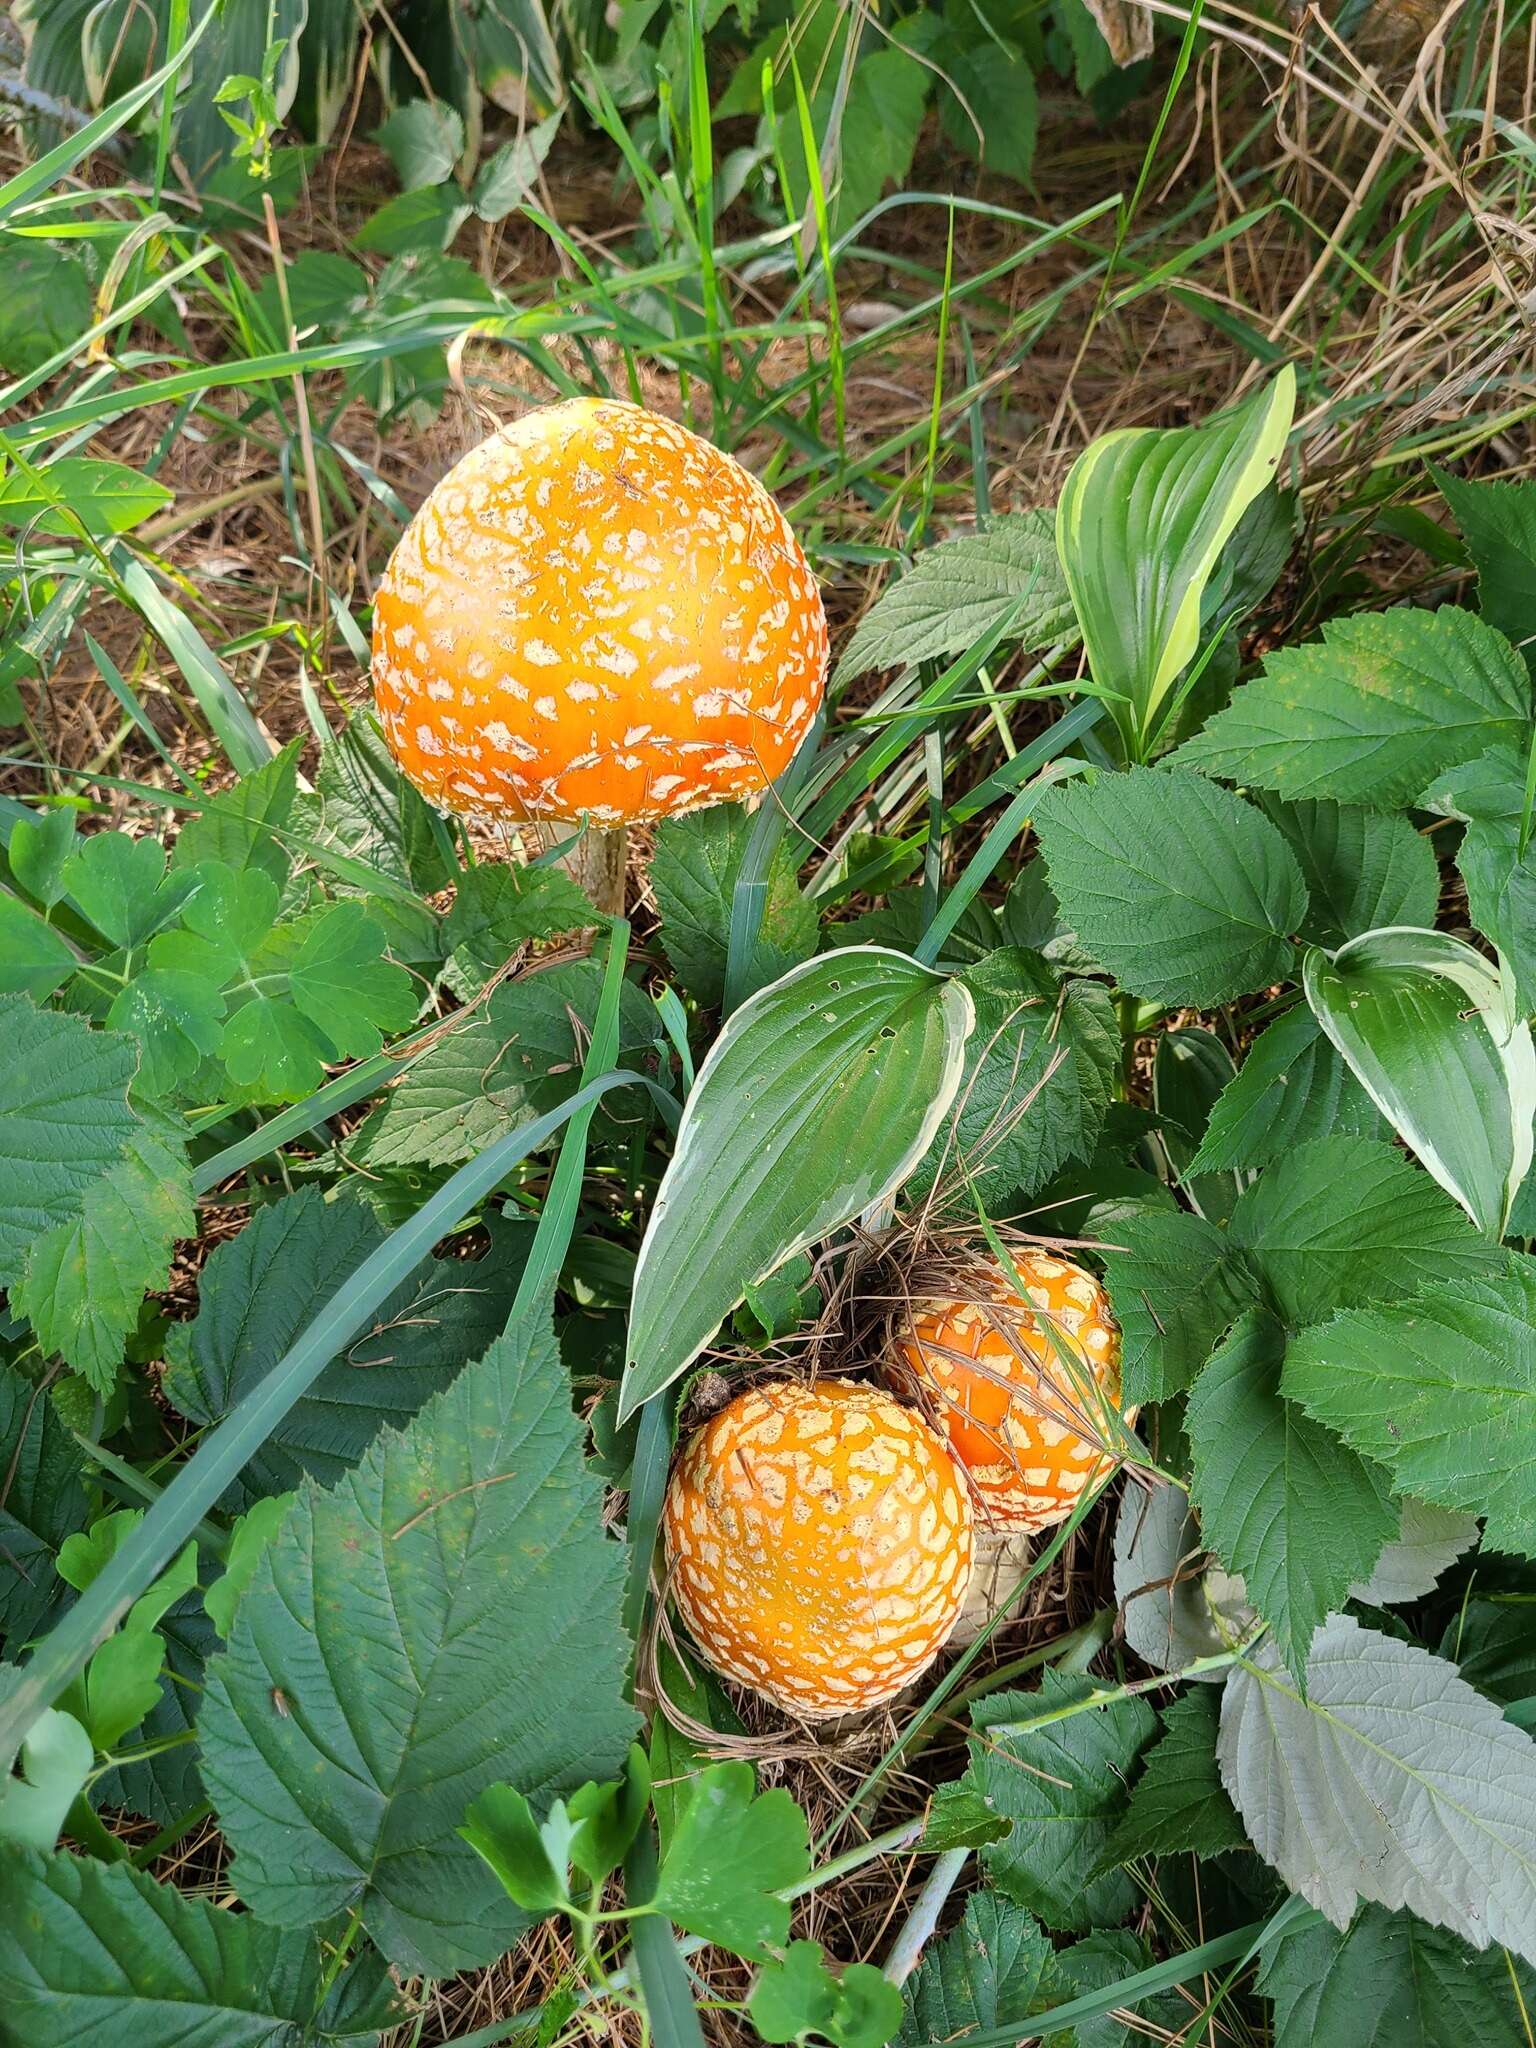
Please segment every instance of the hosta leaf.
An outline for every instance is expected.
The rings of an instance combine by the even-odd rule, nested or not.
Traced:
[[[176,1238],[194,1235],[196,1222],[185,1155],[145,1132],[131,1139],[118,1163],[84,1191],[79,1215],[41,1235],[32,1245],[23,1275],[10,1291],[13,1306],[28,1317],[45,1352],[57,1352],[86,1377],[97,1393],[109,1391],[146,1291],[163,1285]]]
[[[1284,834],[1300,864],[1308,890],[1310,911],[1301,935],[1317,944],[1331,946],[1370,930],[1388,926],[1433,926],[1439,901],[1440,881],[1433,845],[1401,815],[1318,800],[1287,803],[1272,799],[1265,809]]]
[[[754,823],[751,816],[737,805],[725,805],[660,824],[650,875],[661,917],[661,941],[679,981],[698,1002],[712,1008],[722,1001],[733,892]],[[767,893],[748,974],[749,986],[763,987],[815,953],[819,937],[816,910],[798,889],[794,852],[782,844],[768,874]]]
[[[1245,1833],[1218,1774],[1215,1750],[1218,1722],[1218,1694],[1207,1688],[1195,1688],[1172,1701],[1163,1715],[1163,1729],[1131,1794],[1129,1807],[1105,1850],[1104,1864],[1122,1864],[1136,1857],[1185,1853],[1209,1855],[1246,1845]]]
[[[0,1981],[8,2028],[30,2048],[120,2048],[126,2040],[176,2044],[176,2048],[290,2048],[296,2041],[374,2043],[381,2029],[405,2017],[398,1996],[378,1961],[356,1963],[322,2002],[326,1952],[311,1928],[282,1931],[179,1892],[124,1863],[106,1864],[87,1857],[15,1853],[0,1858]]]
[[[1515,1010],[1510,983],[1474,949],[1447,933],[1386,929],[1354,940],[1329,960],[1317,951],[1307,953],[1303,982],[1314,1014],[1374,1101],[1428,1170],[1490,1238],[1499,1237],[1532,1159],[1532,1127],[1536,1112],[1536,1055],[1529,1027]]]
[[[1262,1645],[1233,1673],[1224,1693],[1218,1754],[1224,1781],[1257,1849],[1289,1885],[1338,1927],[1347,1927],[1360,1899],[1410,1911],[1482,1948],[1494,1941],[1531,1960],[1536,1953],[1536,1742],[1510,1725],[1446,1663],[1416,1646],[1367,1630],[1348,1617],[1334,1616],[1313,1642],[1304,1701],[1270,1648]]]
[[[1179,750],[1177,759],[1211,774],[1274,791],[1290,799],[1323,798],[1390,809],[1410,802],[1434,776],[1499,744],[1518,744],[1532,716],[1530,678],[1508,641],[1473,614],[1447,605],[1434,612],[1407,607],[1334,619],[1325,626],[1322,641],[1276,651],[1267,658],[1263,675],[1239,687],[1230,705]]]
[[[1119,1063],[1119,1039],[1111,1003],[1104,989],[1083,981],[1061,981],[1037,954],[1003,947],[957,977],[970,993],[976,1010],[956,1114],[945,1121],[912,1179],[915,1189],[925,1189],[939,1171],[963,1171],[995,1211],[1002,1197],[1035,1193],[1067,1160],[1089,1157],[1102,1127]]]
[[[715,1042],[689,1095],[671,1162],[660,1186],[637,1264],[620,1419],[684,1372],[754,1281],[893,1192],[922,1156],[957,1092],[974,1008],[966,989],[895,953],[862,947],[830,953],[799,967],[740,1006]]]
[[[1529,1452],[1536,1426],[1536,1271],[1523,1255],[1506,1253],[1498,1270],[1435,1282],[1408,1300],[1351,1311],[1300,1335],[1287,1352],[1283,1390],[1362,1453],[1386,1465],[1402,1490],[1448,1509],[1486,1515],[1489,1547],[1536,1555],[1536,1471]]]
[[[1285,1931],[1264,1958],[1256,1989],[1274,2001],[1275,2048],[1444,2048],[1452,2042],[1476,2043],[1476,2048],[1530,2048],[1529,2015],[1536,2006],[1536,1973],[1493,1947],[1478,1955],[1456,1938],[1408,1914],[1367,1905],[1344,1932],[1325,1924]]]
[[[314,1385],[277,1424],[228,1497],[235,1506],[294,1487],[305,1473],[334,1484],[385,1425],[401,1426],[469,1360],[480,1356],[505,1325],[526,1256],[522,1234],[498,1228],[490,1252],[476,1261],[428,1258],[383,1302],[371,1326],[325,1367]],[[312,1186],[259,1209],[242,1231],[214,1249],[201,1274],[198,1317],[180,1328],[163,1389],[176,1408],[195,1423],[217,1425],[258,1386],[338,1288],[384,1240],[385,1232],[371,1210],[347,1194],[329,1202]]]
[[[1170,429],[1127,429],[1100,436],[1078,458],[1063,489],[1057,515],[1057,544],[1097,685],[1130,699],[1111,703],[1123,730],[1143,748],[1156,730],[1177,677],[1196,653],[1201,623],[1201,600],[1225,544],[1253,499],[1272,481],[1289,431],[1295,400],[1295,375],[1288,366],[1246,403],[1201,426]]]
[[[1532,637],[1536,618],[1536,488],[1531,482],[1469,481],[1435,470],[1435,479],[1466,541],[1478,571],[1480,611],[1484,619],[1522,649],[1528,663],[1533,663]]]
[[[1426,1281],[1493,1270],[1500,1262],[1499,1250],[1480,1239],[1444,1192],[1391,1145],[1374,1139],[1339,1135],[1300,1146],[1268,1168],[1240,1199],[1232,1218],[1231,1237],[1261,1269],[1281,1315],[1292,1324],[1312,1323],[1340,1308],[1402,1297]]]
[[[471,1001],[526,941],[601,924],[604,920],[575,882],[559,869],[484,863],[461,876],[442,935],[449,953],[443,977],[462,1001]]]
[[[1411,1497],[1402,1500],[1397,1534],[1385,1546],[1367,1580],[1350,1588],[1352,1598],[1381,1608],[1418,1599],[1431,1592],[1444,1570],[1477,1541],[1479,1530],[1475,1517],[1439,1508]]]
[[[1187,770],[1137,769],[1059,786],[1040,797],[1035,820],[1055,893],[1070,926],[1124,988],[1151,1001],[1208,1006],[1267,985],[1291,973],[1291,934],[1305,917],[1306,895],[1300,871],[1281,834],[1252,804]]]
[[[1252,1604],[1269,1623],[1290,1670],[1301,1677],[1309,1643],[1325,1615],[1342,1604],[1352,1584],[1367,1577],[1400,1524],[1385,1476],[1280,1394],[1280,1371],[1285,1352],[1284,1332],[1264,1311],[1247,1311],[1203,1370],[1190,1395],[1186,1424],[1194,1459],[1192,1494],[1205,1538],[1229,1570],[1242,1575]]]
[[[1048,1938],[1030,1912],[995,1892],[982,1890],[969,1897],[961,1923],[931,1946],[904,1989],[905,2015],[897,2038],[902,2048],[926,2048],[930,2042],[964,2042],[968,2034],[1024,2024],[1032,2010],[1039,2010],[1041,1989],[1053,1970],[1055,1955]]]
[[[1054,547],[1053,514],[1047,509],[1000,516],[984,529],[922,550],[906,573],[888,586],[862,619],[838,664],[838,681],[847,681],[870,669],[902,667],[961,654],[1013,615],[1012,638],[1032,646],[1043,646],[1075,631],[1075,615]]]
[[[1271,1022],[1252,1044],[1236,1077],[1226,1086],[1212,1110],[1200,1147],[1189,1165],[1192,1173],[1260,1167],[1281,1159],[1306,1141],[1336,1134],[1385,1135],[1384,1120],[1306,1005],[1298,1004]]]
[[[41,1010],[23,996],[0,996],[0,1027],[7,1055],[0,1073],[0,1119],[4,1126],[4,1175],[0,1177],[0,1284],[13,1284],[36,1237],[79,1215],[86,1188],[113,1167],[141,1122],[126,1100],[139,1055],[135,1042],[117,1033],[94,1031],[79,1017]]]
[[[43,1624],[64,1589],[54,1564],[63,1541],[84,1527],[87,1513],[81,1457],[73,1438],[59,1418],[46,1390],[7,1366],[0,1366],[0,1634],[14,1655]]]
[[[306,1481],[240,1603],[227,1650],[211,1662],[200,1720],[204,1776],[234,1857],[232,1881],[255,1912],[281,1926],[304,1926],[351,1907],[383,1951],[404,1969],[441,1977],[504,1953],[522,1922],[496,1879],[456,1831],[467,1807],[491,1782],[509,1782],[537,1804],[620,1769],[637,1719],[622,1697],[630,1647],[618,1623],[625,1554],[601,1533],[602,1484],[584,1469],[568,1382],[550,1332],[522,1323],[427,1405],[402,1434],[385,1434],[332,1492]]]
[[[1189,1385],[1222,1335],[1257,1293],[1257,1284],[1224,1233],[1203,1219],[1181,1211],[1132,1215],[1112,1224],[1102,1253],[1108,1290],[1122,1333],[1122,1384],[1127,1404],[1166,1399]]]
[[[1139,1758],[1157,1733],[1157,1717],[1140,1698],[1124,1699],[1019,1733],[1008,1733],[1008,1724],[1027,1722],[1086,1698],[1094,1683],[1047,1671],[1041,1691],[1029,1694],[1004,1691],[988,1695],[972,1705],[969,1780],[981,1789],[989,1808],[1015,1822],[1011,1834],[979,1852],[994,1882],[1005,1894],[1057,1929],[1079,1930],[1124,1918],[1135,1897],[1127,1879],[1118,1872],[1091,1875],[1125,1809],[1127,1787]]]

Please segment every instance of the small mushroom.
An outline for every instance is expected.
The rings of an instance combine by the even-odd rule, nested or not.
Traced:
[[[435,486],[395,549],[377,593],[371,669],[380,724],[403,773],[436,805],[492,819],[616,830],[761,792],[784,769],[811,725],[823,695],[829,636],[816,578],[769,492],[732,458],[674,422],[631,404],[585,397],[534,411],[480,443]]]
[[[963,1271],[966,1298],[920,1299],[896,1344],[898,1360],[916,1380],[975,1490],[978,1520],[1002,1531],[1040,1531],[1064,1521],[1088,1482],[1105,1472],[1120,1420],[1120,1333],[1103,1285],[1087,1270],[1048,1250],[1022,1250],[1011,1255],[1025,1291],[1022,1298],[999,1261],[989,1254]]]
[[[832,1717],[873,1708],[892,1699],[930,1664],[947,1639],[962,1605],[972,1567],[972,1512],[965,1485],[943,1443],[922,1416],[872,1384],[827,1378],[812,1383],[774,1382],[741,1393],[694,1435],[674,1471],[666,1499],[664,1526],[672,1596],[702,1655],[713,1667],[805,1719]]]

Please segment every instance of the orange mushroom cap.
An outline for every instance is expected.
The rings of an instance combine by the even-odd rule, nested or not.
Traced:
[[[981,1514],[1000,1527],[1040,1531],[1064,1520],[1087,1484],[1105,1471],[1120,1403],[1120,1334],[1106,1292],[1091,1272],[1052,1252],[1028,1249],[1011,1255],[1026,1292],[1023,1301],[1001,1263],[989,1254],[965,1273],[972,1298],[920,1301],[897,1345],[898,1355],[926,1394],[956,1456],[967,1469]]]
[[[869,1382],[766,1383],[737,1397],[694,1435],[671,1478],[663,1519],[674,1600],[702,1654],[717,1669],[807,1719],[861,1711],[889,1701],[928,1666],[947,1639],[960,1610],[972,1570],[972,1512],[965,1485],[943,1443],[924,1418]]]
[[[396,548],[376,595],[372,669],[377,708],[388,743],[405,775],[435,804],[484,816],[614,825],[660,818],[760,791],[784,769],[813,720],[823,692],[829,638],[819,591],[804,555],[773,498],[739,463],[679,425],[629,403],[581,398],[532,412],[469,452],[432,491]]]

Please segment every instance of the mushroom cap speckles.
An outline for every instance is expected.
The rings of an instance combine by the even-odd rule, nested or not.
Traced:
[[[893,1698],[928,1666],[948,1637],[964,1599],[972,1568],[972,1512],[966,1487],[942,1441],[921,1415],[872,1384],[825,1379],[764,1384],[737,1397],[694,1435],[672,1475],[663,1518],[673,1598],[701,1652],[714,1667],[803,1718],[821,1718],[869,1709]]]
[[[1000,1263],[988,1254],[965,1273],[969,1299],[919,1301],[897,1345],[898,1357],[915,1377],[976,1491],[978,1514],[1003,1528],[1047,1529],[1066,1518],[1085,1486],[1111,1463],[1105,1452],[1120,1405],[1120,1333],[1104,1289],[1091,1273],[1052,1252],[1023,1250],[1012,1255],[1028,1299],[1026,1307]]]
[[[400,768],[428,798],[448,809],[491,817],[608,824],[652,820],[760,791],[783,770],[812,722],[823,693],[829,639],[820,594],[805,557],[771,495],[733,459],[674,422],[627,403],[581,398],[533,412],[471,450],[432,491],[396,548],[377,593],[371,670],[380,721]]]

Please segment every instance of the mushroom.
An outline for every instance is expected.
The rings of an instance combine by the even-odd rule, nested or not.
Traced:
[[[972,1512],[965,1485],[942,1441],[922,1416],[871,1383],[829,1378],[810,1383],[768,1382],[739,1395],[695,1433],[671,1476],[663,1522],[673,1598],[703,1657],[718,1670],[803,1718],[825,1718],[869,1709],[892,1699],[930,1664],[947,1639],[962,1605],[972,1567]]]
[[[431,801],[452,811],[548,827],[582,824],[618,839],[617,882],[622,883],[622,827],[758,794],[785,768],[812,722],[823,695],[829,636],[816,580],[787,522],[767,490],[736,461],[675,422],[628,403],[583,397],[534,411],[479,443],[433,489],[395,549],[377,592],[371,666],[377,708],[386,739],[405,776]]]
[[[931,1405],[955,1456],[967,1471],[980,1518],[1004,1530],[1037,1532],[1065,1520],[1084,1488],[1107,1468],[1120,1416],[1120,1334],[1106,1291],[1090,1272],[1053,1252],[1035,1249],[1011,1254],[1024,1293],[991,1253],[964,1270],[968,1298],[919,1300],[898,1339],[897,1355]]]

